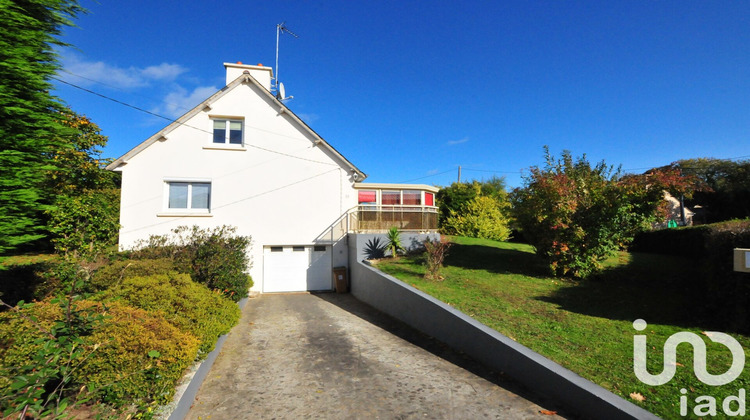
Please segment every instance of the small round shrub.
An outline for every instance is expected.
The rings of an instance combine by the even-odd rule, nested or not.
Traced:
[[[128,278],[98,295],[97,300],[106,300],[119,299],[135,307],[150,311],[159,311],[168,320],[180,329],[194,334],[200,341],[199,356],[203,357],[214,348],[219,336],[227,333],[239,321],[240,311],[237,305],[217,292],[191,280],[188,274],[170,273]]]
[[[147,276],[157,274],[165,274],[171,271],[177,271],[174,262],[168,258],[157,258],[155,259],[129,259],[118,261],[114,261],[100,268],[94,272],[86,286],[87,291],[92,292],[96,292],[104,290],[119,283],[124,279],[139,276]]]

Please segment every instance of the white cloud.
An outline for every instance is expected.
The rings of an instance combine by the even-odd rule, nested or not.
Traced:
[[[298,113],[300,114],[296,114],[301,120],[308,124],[312,123],[320,118],[318,114],[312,113]]]
[[[196,88],[191,92],[180,86],[176,86],[175,89],[164,97],[163,104],[155,112],[163,114],[168,117],[176,118],[182,115],[219,90],[219,88],[212,86],[204,86]]]
[[[102,61],[87,61],[76,55],[67,55],[61,60],[65,73],[60,75],[69,81],[81,85],[91,85],[96,82],[112,87],[122,89],[129,89],[147,86],[154,81],[162,82],[175,80],[180,75],[188,70],[178,64],[164,63],[144,68],[132,67],[124,68],[108,64]]]
[[[446,144],[449,145],[456,145],[468,142],[469,141],[469,137],[463,137],[463,138],[456,140],[452,140],[447,142]]]
[[[173,81],[181,74],[187,71],[187,69],[177,64],[162,63],[161,65],[147,67],[141,71],[143,76],[150,79],[162,81]]]

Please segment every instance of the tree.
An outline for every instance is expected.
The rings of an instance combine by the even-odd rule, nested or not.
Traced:
[[[454,183],[449,187],[441,189],[438,194],[441,216],[440,220],[443,233],[499,240],[507,240],[510,236],[509,224],[510,220],[510,204],[504,178],[493,177],[488,180],[480,182],[475,180],[469,183]]]
[[[454,182],[448,187],[441,188],[437,194],[437,199],[439,203],[440,226],[451,216],[451,212],[458,212],[470,201],[481,193],[481,187],[476,180],[470,183],[464,182]]]
[[[551,271],[558,276],[586,277],[600,269],[603,260],[628,243],[638,231],[648,228],[655,218],[664,190],[678,191],[689,188],[682,178],[672,178],[673,172],[661,171],[642,175],[622,177],[619,171],[603,162],[592,166],[584,156],[574,159],[569,151],[564,151],[560,159],[553,158],[545,147],[546,163],[544,168],[532,167],[530,175],[524,178],[524,187],[514,190],[512,197],[514,215],[527,240],[536,248],[536,252],[548,261]]]
[[[502,202],[487,196],[480,195],[475,197],[470,201],[459,211],[451,210],[451,214],[444,222],[443,227],[444,231],[458,235],[504,241],[510,237],[509,219],[505,213],[505,209],[509,207],[507,200]]]
[[[84,11],[75,0],[0,0],[0,21],[4,25],[0,35],[0,138],[3,144],[0,157],[0,254],[44,237],[43,212],[48,204],[49,195],[44,188],[45,174],[55,166],[48,159],[55,151],[69,147],[65,140],[72,130],[62,124],[60,116],[64,106],[49,93],[52,87],[49,80],[60,67],[52,47],[65,45],[57,39],[63,27],[71,25],[71,19]]]
[[[58,195],[62,194],[73,195],[89,190],[97,190],[118,188],[120,179],[120,174],[104,169],[113,159],[101,157],[102,148],[107,144],[108,138],[101,134],[101,129],[85,116],[79,115],[72,111],[68,111],[63,115],[62,124],[73,130],[65,141],[70,146],[54,151],[51,157],[55,165],[55,169],[50,170],[47,174],[44,188],[52,193]]]
[[[486,181],[456,182],[447,187],[443,188],[438,192],[437,199],[440,205],[440,222],[442,227],[445,227],[446,221],[450,219],[452,215],[459,214],[466,208],[472,200],[479,196],[489,197],[497,202],[503,212],[509,208],[508,199],[504,178],[498,177],[493,177]]]
[[[750,160],[734,161],[709,158],[698,158],[677,161],[673,166],[685,174],[692,175],[701,181],[705,188],[700,189],[685,202],[689,206],[699,205],[705,210],[706,214],[702,216],[704,222],[709,223],[750,217]]]

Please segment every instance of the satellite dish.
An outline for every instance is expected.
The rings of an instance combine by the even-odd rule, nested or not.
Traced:
[[[279,83],[278,89],[278,93],[281,100],[286,99],[285,90],[283,83]]]

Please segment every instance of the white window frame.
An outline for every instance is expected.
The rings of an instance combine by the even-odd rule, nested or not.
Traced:
[[[245,144],[245,129],[244,118],[223,116],[212,116],[210,119],[210,132],[212,133],[210,139],[209,144],[218,147],[243,148]],[[234,122],[239,123],[241,127],[241,139],[240,143],[230,143],[230,123]],[[225,125],[225,135],[223,143],[214,142],[214,126],[216,122],[223,122]]]
[[[213,185],[211,179],[201,179],[191,178],[187,179],[179,178],[169,178],[164,180],[164,189],[163,212],[165,212],[159,215],[177,214],[198,215],[210,215],[213,202]],[[174,183],[183,183],[188,184],[187,203],[187,208],[170,208],[170,185]],[[192,189],[194,184],[208,184],[209,186],[208,208],[192,208]]]

